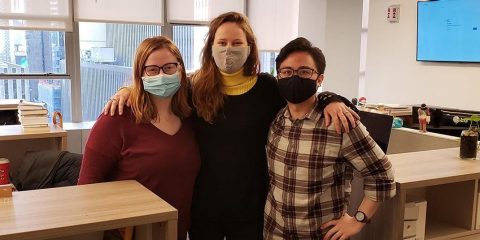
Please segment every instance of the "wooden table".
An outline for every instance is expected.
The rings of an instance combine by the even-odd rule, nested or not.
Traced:
[[[177,240],[177,210],[144,187],[136,181],[121,181],[68,187],[19,192],[14,192],[13,198],[0,199],[0,240],[37,240],[57,238],[72,239],[66,237],[78,235],[76,239],[91,239],[92,233],[129,226],[140,226],[136,228],[137,239],[156,239]],[[153,223],[161,223],[161,236],[152,236],[152,227]]]
[[[24,156],[27,151],[56,150],[67,150],[67,132],[59,127],[51,125],[47,128],[42,130],[35,129],[31,130],[26,130],[20,125],[8,125],[4,126],[0,126],[0,156],[9,159],[11,163],[11,167],[10,169],[12,173],[17,171],[19,166],[20,166]]]
[[[425,151],[388,155],[388,156],[394,167],[395,171],[395,181],[404,189],[408,189],[449,183],[480,178],[480,161],[474,160],[463,160],[459,158],[459,148],[449,148],[437,150]]]
[[[427,209],[425,239],[469,239],[473,236],[480,240],[480,231],[477,226],[477,210],[480,173],[480,160],[463,160],[459,158],[459,148],[450,148],[446,149],[388,155],[394,167],[397,192],[395,198],[383,203],[373,220],[372,224],[365,229],[373,233],[371,239],[390,240],[403,239],[403,226],[405,203],[410,202],[427,201]]]

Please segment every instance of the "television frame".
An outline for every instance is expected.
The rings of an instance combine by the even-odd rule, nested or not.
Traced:
[[[416,40],[416,61],[419,62],[429,62],[448,63],[467,63],[480,64],[480,60],[478,61],[473,62],[471,61],[459,61],[441,60],[419,60],[418,53],[418,42],[419,24],[419,20],[418,22],[419,16],[419,5],[420,3],[431,2],[436,2],[440,0],[430,0],[428,1],[417,1],[417,21]]]

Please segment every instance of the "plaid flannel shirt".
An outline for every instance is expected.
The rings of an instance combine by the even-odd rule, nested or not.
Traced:
[[[353,176],[353,169],[359,170],[364,180],[364,195],[374,201],[380,202],[393,197],[396,192],[392,166],[383,152],[370,136],[363,125],[358,121],[358,126],[347,133],[337,134],[333,125],[325,127],[321,112],[316,107],[303,119],[291,120],[288,106],[279,112],[270,129],[267,146],[267,150],[270,184],[264,216],[265,220],[264,239],[321,239],[326,232],[319,229],[321,225],[331,220],[340,218],[346,211],[349,201]]]

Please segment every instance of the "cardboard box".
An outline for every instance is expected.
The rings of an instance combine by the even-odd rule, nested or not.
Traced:
[[[12,193],[13,189],[12,185],[8,184],[6,185],[0,185],[0,198],[11,197],[12,197]]]

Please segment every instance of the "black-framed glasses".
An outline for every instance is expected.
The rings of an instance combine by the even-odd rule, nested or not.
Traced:
[[[152,65],[145,66],[144,69],[145,74],[149,76],[155,76],[159,74],[162,70],[164,74],[171,75],[176,73],[178,68],[179,64],[178,62],[175,63],[167,63],[162,66]]]
[[[295,75],[296,75],[302,78],[311,78],[313,75],[315,73],[319,75],[320,75],[318,72],[311,68],[307,67],[301,67],[297,69],[296,70],[290,67],[284,67],[286,68],[282,68],[278,69],[278,76],[277,76],[279,79],[291,77]]]

